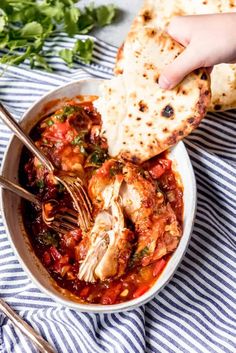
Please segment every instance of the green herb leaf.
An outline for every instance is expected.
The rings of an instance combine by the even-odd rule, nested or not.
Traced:
[[[135,263],[140,262],[144,256],[148,255],[149,251],[149,247],[147,246],[145,246],[141,251],[137,253],[135,252],[131,258],[129,262],[129,266],[131,266],[131,267],[135,265]]]
[[[82,11],[76,6],[77,0],[43,0],[39,1],[33,0],[0,0],[0,47],[7,50],[0,60],[1,63],[18,65],[28,59],[32,68],[39,66],[46,70],[51,70],[45,59],[44,42],[49,38],[53,38],[54,35],[63,30],[70,36],[80,33],[86,34],[94,28],[104,26],[111,23],[115,16],[115,9],[113,5],[101,6],[96,7],[93,5],[86,6]],[[59,56],[71,67],[74,60],[80,60],[88,63],[92,60],[93,41],[90,39],[76,41],[73,49],[64,49],[60,51]]]
[[[44,185],[44,180],[37,180],[36,184],[39,189],[43,189],[45,184]]]
[[[101,166],[105,161],[108,157],[107,152],[104,150],[99,148],[92,152],[92,153],[89,157],[89,161],[87,161],[87,163],[91,163],[97,166]]]
[[[54,121],[50,119],[51,120],[47,120],[46,122],[48,126],[52,126],[54,123]]]
[[[66,10],[64,16],[64,23],[65,23],[64,27],[69,36],[72,36],[78,32],[77,21],[78,23],[79,15],[80,13],[78,8],[74,7],[72,7],[67,9]]]
[[[7,24],[7,20],[5,16],[1,15],[0,16],[0,32],[3,32],[4,29],[6,24]]]
[[[115,16],[116,12],[115,6],[113,5],[105,5],[107,6],[102,5],[104,6],[99,6],[96,10],[96,17],[98,25],[101,27],[105,26],[111,23]]]
[[[52,246],[58,247],[59,243],[59,239],[58,235],[49,231],[45,232],[39,233],[37,239],[39,242],[40,243],[45,246],[54,245]]]
[[[78,32],[78,33],[82,34],[86,34],[91,31],[94,27],[95,26],[95,22],[93,18],[90,15],[86,14],[81,14],[79,18],[79,20],[77,24]]]
[[[61,58],[67,63],[69,67],[72,67],[73,65],[73,56],[74,54],[72,50],[68,49],[63,49],[58,52],[58,53]]]
[[[46,61],[45,58],[38,54],[32,53],[30,57],[31,68],[33,68],[37,65],[38,65],[45,69],[46,71],[51,72],[52,72],[52,70]]]
[[[43,28],[40,23],[39,23],[35,21],[28,23],[21,29],[20,34],[23,38],[33,38],[41,36],[43,32]]]
[[[0,49],[4,48],[8,43],[9,41],[9,36],[8,34],[4,34],[6,35],[0,36]]]
[[[73,49],[74,55],[75,53],[75,58],[77,58],[85,62],[85,63],[89,63],[91,62],[94,44],[93,40],[89,38],[85,40],[77,40]]]

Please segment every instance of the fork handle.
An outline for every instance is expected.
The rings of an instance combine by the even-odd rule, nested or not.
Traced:
[[[8,180],[2,176],[0,176],[0,185],[6,189],[10,190],[10,191],[27,200],[36,204],[40,204],[38,199],[37,199],[35,195],[31,194],[31,193],[24,189],[20,186]]]
[[[48,342],[43,339],[44,338],[37,334],[35,330],[29,325],[19,316],[10,308],[8,304],[6,304],[1,298],[0,300],[0,308],[4,314],[8,317],[17,328],[34,343],[41,353],[55,353],[55,351]]]
[[[21,141],[39,160],[43,165],[45,165],[48,170],[52,172],[54,171],[54,168],[52,164],[43,154],[35,145],[31,138],[26,134],[25,134],[20,125],[16,122],[12,116],[2,104],[0,101],[0,117],[2,120],[10,129]]]

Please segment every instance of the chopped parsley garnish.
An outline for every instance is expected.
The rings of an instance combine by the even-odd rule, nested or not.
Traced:
[[[51,120],[47,120],[46,122],[48,126],[52,126],[54,123],[54,121],[50,119]]]
[[[43,232],[39,233],[37,238],[38,242],[44,245],[45,246],[54,245],[52,246],[58,247],[59,243],[59,239],[58,235],[49,231],[45,231],[47,232]]]
[[[85,138],[88,133],[88,131],[87,130],[83,130],[85,131],[81,131],[72,141],[71,144],[74,145],[78,145],[80,149],[80,152],[86,156],[88,155],[86,154],[88,154],[86,150],[87,144],[85,141]]]
[[[55,114],[54,115],[55,118],[61,122],[65,122],[68,117],[76,112],[81,111],[82,109],[81,107],[77,106],[73,106],[67,105],[59,112]]]
[[[45,184],[44,185],[44,181],[42,180],[37,180],[36,184],[39,189],[43,189]]]
[[[100,166],[103,164],[108,157],[106,150],[100,149],[102,148],[97,147],[92,153],[89,158],[89,162],[95,165]]]
[[[131,258],[129,264],[131,267],[135,265],[134,264],[141,261],[143,257],[149,254],[149,248],[150,247],[146,246],[138,253],[135,252]]]

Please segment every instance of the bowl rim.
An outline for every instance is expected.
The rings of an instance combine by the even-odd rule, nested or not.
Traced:
[[[0,208],[2,212],[2,217],[8,239],[20,264],[33,283],[44,293],[54,300],[54,302],[69,308],[77,310],[81,312],[100,313],[111,313],[128,311],[145,304],[154,298],[169,282],[174,275],[180,264],[188,248],[188,245],[190,241],[196,213],[197,199],[197,191],[195,175],[193,169],[187,150],[182,141],[179,141],[172,149],[179,148],[187,164],[187,167],[189,171],[192,184],[191,186],[192,190],[193,200],[187,221],[185,227],[188,227],[188,233],[185,239],[181,238],[182,243],[181,250],[179,245],[172,255],[172,258],[177,251],[179,254],[173,269],[169,271],[167,278],[163,280],[163,274],[165,274],[165,269],[148,291],[139,297],[122,303],[109,305],[95,304],[85,304],[70,300],[65,295],[65,299],[53,293],[41,284],[39,280],[34,275],[25,263],[23,258],[20,256],[12,238],[8,225],[7,215],[6,214],[4,204],[4,194],[7,191],[0,187]],[[20,124],[28,119],[27,117],[43,99],[64,89],[75,84],[80,84],[86,81],[101,81],[101,79],[95,78],[88,78],[90,79],[75,80],[52,89],[44,94],[38,99],[27,109],[19,120]],[[18,138],[13,135],[10,139],[5,150],[0,171],[3,176],[7,163],[9,163],[9,156],[8,156],[13,140]],[[155,287],[157,283],[161,284],[156,290]]]

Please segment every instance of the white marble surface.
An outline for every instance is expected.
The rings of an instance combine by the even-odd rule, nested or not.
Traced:
[[[99,30],[94,31],[93,33],[96,37],[116,46],[120,46],[124,39],[127,33],[131,23],[133,19],[137,13],[142,4],[143,0],[95,0],[94,3],[95,5],[110,4],[115,4],[119,10],[117,18],[115,22],[111,25],[105,27]],[[78,4],[80,8],[86,5],[91,2],[87,0],[82,0]]]

